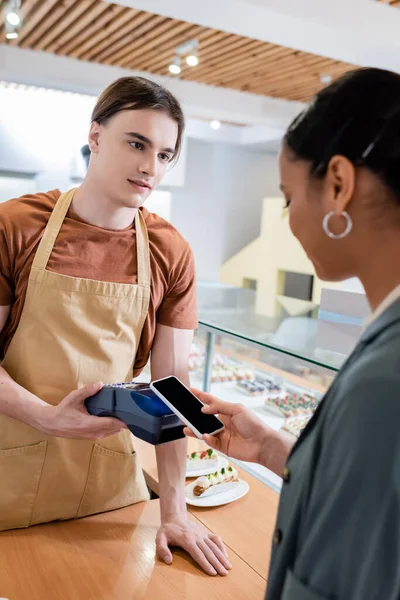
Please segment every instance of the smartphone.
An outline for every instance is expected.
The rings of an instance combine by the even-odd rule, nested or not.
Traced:
[[[208,415],[201,412],[201,408],[205,405],[175,376],[172,376],[154,381],[149,386],[154,392],[195,434],[200,439],[203,433],[213,435],[218,433],[224,429],[223,423],[214,415]]]

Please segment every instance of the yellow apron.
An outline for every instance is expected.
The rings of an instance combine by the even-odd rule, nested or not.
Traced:
[[[61,195],[52,213],[34,258],[21,319],[4,359],[2,366],[16,382],[46,402],[56,405],[71,391],[85,384],[101,380],[105,383],[131,380],[133,365],[150,300],[150,261],[147,229],[140,211],[136,212],[135,223],[137,250],[137,285],[113,283],[73,277],[49,271],[46,267],[55,242],[74,195],[75,189]],[[97,442],[67,439],[49,436],[17,420],[0,415],[0,530],[25,527],[58,519],[71,519],[123,507],[149,498],[143,474],[133,447],[131,433],[127,430]]]

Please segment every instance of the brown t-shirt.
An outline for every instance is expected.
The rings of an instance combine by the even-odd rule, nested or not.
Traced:
[[[149,310],[144,326],[134,366],[135,377],[147,363],[153,342],[157,323],[180,329],[195,329],[197,324],[195,274],[193,254],[189,245],[171,224],[142,207],[142,212],[148,229],[151,267],[151,296]],[[12,305],[10,316],[0,335],[0,357],[3,358],[19,323],[24,303],[31,266],[42,234],[57,200],[62,195],[58,189],[51,192],[25,196],[0,204],[0,306]],[[137,279],[136,239],[134,225],[119,231],[108,230],[83,222],[70,208],[57,238],[47,266],[48,270],[74,277],[121,283],[136,284]]]

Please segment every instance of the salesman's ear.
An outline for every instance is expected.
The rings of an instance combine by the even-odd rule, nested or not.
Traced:
[[[100,124],[93,120],[90,127],[88,139],[88,143],[91,153],[94,154],[98,153],[99,149],[100,140],[102,127]]]

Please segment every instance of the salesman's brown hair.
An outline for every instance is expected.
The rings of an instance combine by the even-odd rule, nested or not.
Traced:
[[[163,112],[176,122],[178,126],[178,135],[173,160],[177,160],[181,149],[184,126],[184,117],[182,109],[179,102],[172,93],[162,86],[148,79],[141,77],[131,76],[133,77],[124,77],[115,81],[102,92],[97,101],[92,113],[91,120],[100,124],[105,125],[119,112],[127,110],[135,110],[150,109]]]

